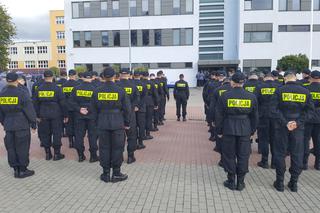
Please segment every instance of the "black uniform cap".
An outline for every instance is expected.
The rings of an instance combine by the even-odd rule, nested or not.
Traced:
[[[244,83],[245,79],[246,79],[245,75],[241,72],[237,72],[232,76],[231,80],[236,83]]]
[[[109,67],[105,68],[103,72],[103,76],[106,78],[111,78],[115,76],[115,72],[113,68]]]
[[[17,81],[18,77],[18,76],[19,75],[14,72],[9,72],[11,73],[7,73],[6,77],[6,81],[9,82],[13,82]]]
[[[156,74],[152,73],[151,72],[150,77],[155,77],[155,75]]]
[[[131,73],[129,69],[127,68],[122,68],[120,72],[120,74],[130,74]]]
[[[288,76],[289,75],[295,75],[295,72],[291,71],[286,71],[284,75],[284,77]]]
[[[307,68],[306,68],[301,72],[308,75],[312,74],[311,73],[311,70]]]
[[[276,77],[280,77],[278,76],[280,75],[278,71],[274,70],[271,72],[272,76]]]
[[[53,77],[53,72],[50,70],[46,70],[44,73],[44,77]]]
[[[92,72],[92,76],[98,76],[98,72],[94,71]]]
[[[163,71],[161,70],[157,72],[157,76],[162,75],[163,75]]]
[[[316,70],[315,70],[311,72],[311,77],[314,79],[320,79],[320,71]]]
[[[219,71],[218,71],[216,75],[219,76],[226,76],[227,75],[225,71],[221,70]]]
[[[149,72],[147,71],[145,71],[141,74],[145,77],[148,77],[149,76]]]
[[[87,79],[91,79],[92,77],[92,72],[87,71],[83,73],[83,77]]]
[[[67,76],[67,72],[65,71],[61,71],[60,74],[60,76]]]
[[[141,72],[139,71],[134,71],[134,76],[140,76],[141,74]]]
[[[83,73],[79,72],[81,73],[78,73],[78,77],[81,78],[83,78]]]
[[[69,76],[75,76],[77,74],[75,70],[74,71],[73,69],[69,70],[69,74],[68,72]]]

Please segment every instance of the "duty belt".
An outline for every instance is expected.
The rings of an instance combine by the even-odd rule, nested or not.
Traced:
[[[99,111],[101,112],[99,113],[121,113],[121,110],[119,109],[104,109]]]
[[[248,117],[248,115],[246,114],[242,114],[244,115],[228,115],[227,118],[236,119],[247,119]]]
[[[296,119],[300,117],[300,113],[287,113],[289,114],[283,113],[284,115],[284,117],[291,119]]]

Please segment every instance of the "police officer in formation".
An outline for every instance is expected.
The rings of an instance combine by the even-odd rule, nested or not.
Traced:
[[[177,121],[180,121],[181,119],[181,107],[182,109],[182,114],[183,120],[184,122],[188,120],[186,119],[187,111],[187,103],[190,95],[188,83],[185,81],[184,80],[184,76],[185,75],[181,74],[179,76],[179,81],[176,82],[174,88],[174,93],[173,91],[174,98],[176,102],[176,111]]]
[[[14,178],[25,178],[34,175],[35,172],[27,168],[29,164],[29,154],[31,138],[30,130],[31,128],[34,133],[36,129],[36,115],[30,96],[26,94],[24,90],[19,87],[18,79],[18,75],[15,73],[8,73],[6,77],[7,85],[0,93],[0,123],[4,126],[5,136],[4,141],[5,145],[8,155],[8,162],[10,166],[14,169]]]

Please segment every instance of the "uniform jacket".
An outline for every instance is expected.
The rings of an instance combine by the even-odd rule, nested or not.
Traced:
[[[146,102],[147,92],[147,88],[145,84],[141,80],[135,79],[134,78],[133,82],[137,88],[137,90],[138,90],[140,94],[139,97],[140,95],[140,100],[138,104],[139,112],[145,113],[146,111]]]
[[[134,83],[129,80],[126,80],[122,79],[118,84],[120,87],[124,89],[130,100],[132,109],[136,108],[134,107],[139,107],[140,99],[140,94],[138,89]]]
[[[320,122],[320,83],[314,83],[316,82],[312,83],[308,86],[306,87],[310,92],[314,106],[314,111],[311,111],[308,117],[307,123],[315,123],[319,124]]]
[[[190,92],[189,91],[189,87],[187,82],[183,80],[180,80],[176,82],[174,88],[174,98],[176,99],[177,97],[181,97],[187,100],[189,99]]]
[[[271,81],[265,81],[260,84],[256,91],[259,107],[259,117],[262,118],[271,118],[271,115],[272,107],[274,107],[272,104],[272,98],[279,87],[279,85],[277,82]]]

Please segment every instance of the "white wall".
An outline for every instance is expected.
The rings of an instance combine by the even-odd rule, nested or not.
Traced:
[[[51,42],[43,41],[35,41],[33,42],[17,42],[9,46],[12,47],[17,47],[18,51],[18,54],[14,55],[9,55],[10,60],[13,61],[32,61],[47,60],[49,63],[52,57],[51,54]],[[48,52],[43,54],[38,54],[37,49],[38,46],[47,46],[47,48]],[[24,49],[24,47],[34,47],[34,54],[25,54]]]

